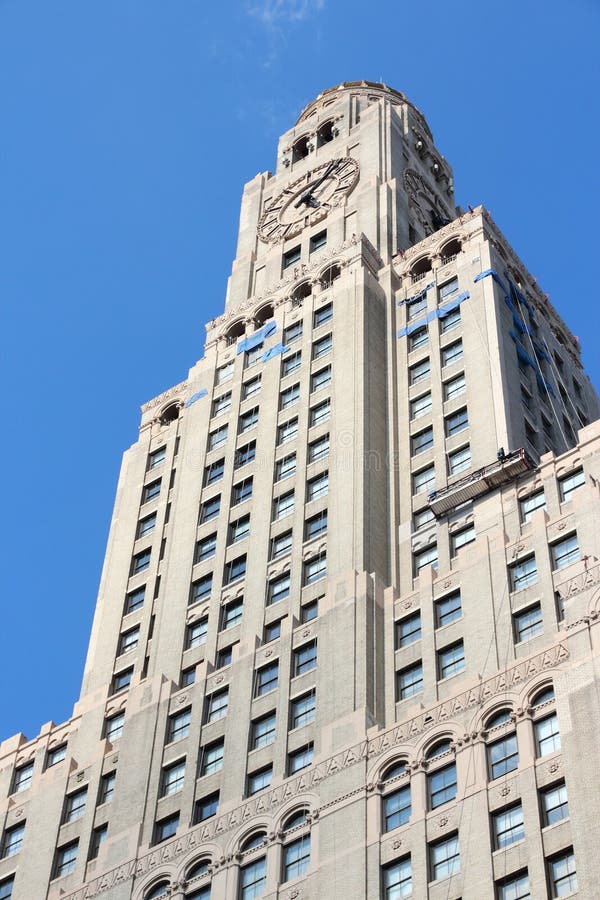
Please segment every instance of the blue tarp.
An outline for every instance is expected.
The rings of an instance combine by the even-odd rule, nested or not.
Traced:
[[[271,321],[264,326],[264,327],[247,338],[240,341],[237,346],[236,352],[238,355],[243,352],[251,350],[259,346],[264,342],[265,338],[272,334],[276,331],[277,326],[275,321]]]
[[[262,357],[262,362],[265,362],[271,359],[288,351],[290,348],[280,343],[279,343],[264,353]]]
[[[416,294],[403,300],[398,301],[398,306],[411,303],[422,298],[431,288],[435,286],[435,282],[433,281],[429,283]]]
[[[184,407],[189,407],[195,402],[208,394],[208,392],[206,389],[202,389],[195,393],[189,398],[184,402]]]
[[[427,314],[427,316],[420,319],[399,330],[396,337],[400,338],[409,335],[418,330],[426,324],[436,318],[445,318],[451,312],[457,308],[464,300],[469,299],[470,295],[468,291],[465,291],[452,301]]]

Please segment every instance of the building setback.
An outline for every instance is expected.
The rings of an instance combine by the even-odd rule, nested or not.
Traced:
[[[80,698],[68,722],[46,724],[34,740],[17,734],[0,744],[0,900],[185,900],[420,898],[470,900],[598,896],[600,860],[596,845],[600,744],[598,650],[600,639],[600,403],[581,365],[578,343],[483,208],[462,212],[454,203],[452,173],[420,112],[400,93],[382,84],[354,81],[322,92],[279,141],[276,172],[257,175],[244,189],[238,243],[223,314],[208,323],[204,354],[186,379],[143,406],[138,440],[124,455]]]

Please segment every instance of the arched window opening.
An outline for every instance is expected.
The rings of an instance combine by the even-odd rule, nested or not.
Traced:
[[[452,749],[451,740],[447,738],[433,744],[427,751],[425,755],[425,759],[430,760],[440,756]]]
[[[207,874],[209,865],[209,861],[205,859],[194,864],[189,870],[186,875],[186,880],[190,881],[191,880]]]
[[[256,849],[264,845],[266,841],[266,832],[260,831],[261,832],[256,832],[247,837],[242,843],[240,847],[240,852],[245,852]]]
[[[428,257],[424,257],[417,262],[411,269],[411,276],[413,284],[422,280],[423,280],[432,269],[432,260]]]
[[[320,279],[321,288],[325,289],[329,288],[341,275],[341,270],[339,265],[335,264],[328,267],[322,275]]]
[[[267,304],[259,309],[254,316],[255,329],[258,330],[266,322],[274,317],[274,310],[272,304]]]
[[[491,729],[506,723],[510,721],[511,711],[509,708],[505,708],[492,714],[485,724],[486,729]]]
[[[309,153],[308,145],[309,141],[308,136],[304,136],[294,143],[292,150],[292,162],[298,162],[307,157]]]
[[[303,809],[295,812],[285,820],[283,830],[287,831],[300,826],[307,822],[307,809]]]
[[[231,345],[237,341],[241,337],[245,336],[245,326],[244,322],[240,320],[232,324],[225,334],[226,341],[227,345]]]
[[[312,286],[309,282],[305,282],[296,287],[291,296],[292,306],[295,307],[302,307],[304,299],[310,296],[312,292]]]
[[[548,685],[542,689],[542,690],[535,694],[531,701],[531,706],[535,708],[545,703],[555,699],[555,693],[552,685]]]
[[[156,900],[167,895],[167,892],[169,888],[169,881],[162,881],[156,885],[147,892],[144,897],[144,900]]]
[[[461,240],[453,239],[442,248],[441,255],[441,260],[442,264],[446,264],[454,260],[460,252],[462,248]]]
[[[401,775],[405,774],[406,770],[406,760],[401,760],[393,763],[383,771],[381,778],[383,782],[389,781]]]
[[[333,121],[329,121],[320,126],[317,132],[317,147],[322,146],[332,141],[335,136],[333,132]]]
[[[176,402],[166,407],[163,411],[160,416],[160,425],[168,425],[179,418],[180,412],[180,407]]]

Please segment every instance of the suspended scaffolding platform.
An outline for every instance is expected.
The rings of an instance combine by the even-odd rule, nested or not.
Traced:
[[[535,468],[535,463],[523,447],[508,454],[500,451],[496,461],[456,481],[437,491],[433,491],[429,496],[429,506],[436,517],[442,516],[455,507],[481,496],[513,480],[522,474]]]

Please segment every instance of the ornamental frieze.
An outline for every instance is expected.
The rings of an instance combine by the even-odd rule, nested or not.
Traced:
[[[170,388],[161,394],[141,406],[142,412],[146,412],[167,401],[168,400],[178,396],[183,392],[187,385],[187,381],[184,381]]]

